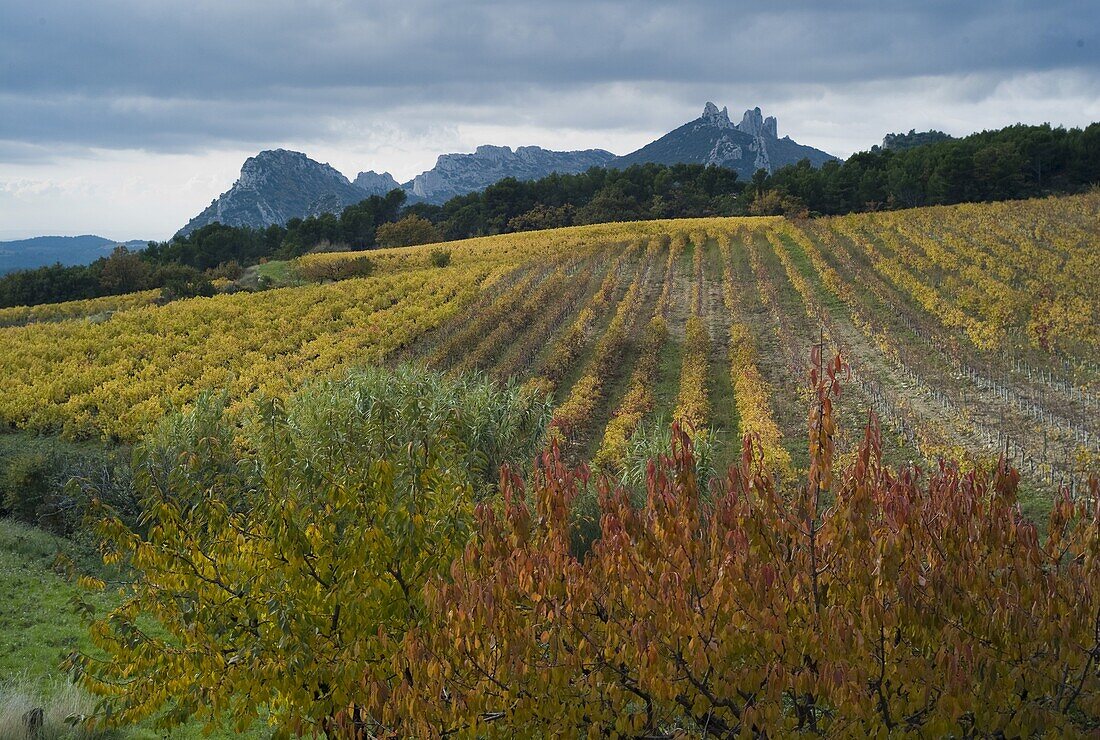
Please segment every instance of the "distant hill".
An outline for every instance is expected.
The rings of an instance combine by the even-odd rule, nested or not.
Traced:
[[[274,224],[285,225],[291,218],[333,213],[372,195],[382,195],[398,187],[406,191],[410,203],[441,204],[454,197],[479,191],[504,179],[535,180],[554,174],[579,174],[593,167],[625,168],[635,164],[655,163],[668,165],[686,163],[721,166],[734,170],[745,180],[760,168],[769,172],[807,158],[815,167],[836,157],[779,135],[775,117],[763,117],[760,108],[747,110],[738,124],[731,123],[727,111],[707,102],[702,115],[633,153],[618,157],[606,150],[554,151],[535,146],[510,147],[483,145],[471,153],[440,154],[434,167],[401,184],[388,172],[363,171],[352,181],[329,165],[318,162],[301,153],[281,149],[263,151],[245,161],[238,181],[179,231],[182,236],[210,223],[261,228]]]
[[[612,160],[609,166],[623,168],[636,164],[651,163],[667,164],[691,163],[722,166],[737,171],[742,178],[749,178],[760,168],[770,173],[782,167],[807,158],[815,167],[837,158],[826,152],[800,144],[787,137],[779,138],[777,120],[773,117],[764,118],[759,107],[745,111],[740,123],[735,124],[730,120],[726,107],[719,110],[714,103],[708,102],[699,118],[685,124],[636,151]]]
[[[26,239],[0,242],[0,275],[16,270],[33,268],[60,263],[66,266],[88,264],[101,257],[108,256],[117,245],[124,245],[133,250],[143,249],[148,242],[140,240],[122,242],[95,235],[83,235],[79,236],[40,236]]]
[[[955,138],[941,131],[933,130],[918,132],[911,128],[908,133],[903,134],[897,133],[888,133],[884,138],[881,146],[872,147],[872,151],[882,150],[903,151],[919,146],[951,140]]]

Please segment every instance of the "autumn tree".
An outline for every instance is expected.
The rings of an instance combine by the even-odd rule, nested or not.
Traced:
[[[1018,475],[1002,462],[992,474],[962,472],[948,462],[926,474],[907,468],[891,474],[882,464],[878,428],[871,420],[853,465],[834,471],[833,447],[839,364],[833,363],[814,377],[816,396],[808,427],[810,470],[801,483],[781,490],[766,471],[750,438],[738,463],[706,493],[698,485],[690,435],[676,428],[670,454],[650,465],[645,505],[637,507],[627,492],[567,466],[556,447],[544,454],[532,477],[503,474],[503,509],[482,505],[476,516],[476,536],[446,577],[427,582],[425,600],[432,618],[406,638],[405,678],[386,707],[386,728],[398,735],[493,737],[571,735],[640,737],[825,735],[861,737],[913,732],[923,736],[987,737],[1092,734],[1100,725],[1100,515],[1095,478],[1089,499],[1073,501],[1065,492],[1056,500],[1045,539],[1020,513],[1015,497]],[[600,489],[602,535],[583,560],[570,550],[570,506],[593,484]]]
[[[377,244],[381,247],[398,247],[434,243],[443,241],[443,236],[437,227],[425,218],[412,214],[396,222],[381,224],[376,231]]]
[[[100,723],[123,724],[151,717],[164,728],[198,717],[212,723],[229,716],[242,729],[264,712],[286,733],[354,732],[385,697],[395,677],[394,653],[407,630],[423,618],[422,584],[446,572],[469,536],[474,501],[490,491],[500,464],[529,458],[546,422],[546,403],[517,390],[405,368],[392,372],[374,368],[310,387],[287,403],[267,402],[240,428],[228,422],[221,404],[207,396],[192,412],[172,418],[136,450],[135,479],[145,513],[139,530],[132,530],[106,508],[98,523],[107,562],[127,566],[123,602],[89,627],[96,652],[72,659],[83,685],[105,698]]]
[[[146,288],[152,272],[150,267],[139,253],[133,252],[123,245],[115,246],[111,254],[102,264],[102,269],[99,276],[100,284],[105,294],[117,294],[137,291]]]

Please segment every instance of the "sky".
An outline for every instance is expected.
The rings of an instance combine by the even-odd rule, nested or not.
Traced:
[[[1089,0],[869,2],[601,1],[280,0],[38,0],[0,3],[0,239],[93,233],[117,239],[165,239],[234,183],[244,159],[262,149],[288,147],[330,164],[352,178],[361,170],[389,171],[401,182],[432,166],[440,153],[470,151],[482,143],[562,149],[600,148],[626,154],[700,114],[706,101],[729,107],[732,119],[754,105],[779,118],[779,134],[843,157],[868,148],[889,132],[935,128],[957,135],[1017,123],[1081,126],[1100,119],[1100,2]]]

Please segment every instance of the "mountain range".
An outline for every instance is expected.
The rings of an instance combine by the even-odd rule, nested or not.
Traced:
[[[336,212],[369,196],[384,194],[396,188],[405,189],[410,202],[442,203],[455,196],[478,191],[509,176],[522,180],[538,179],[552,173],[575,174],[593,167],[623,168],[648,162],[664,164],[690,163],[728,167],[747,179],[759,168],[769,172],[807,158],[815,167],[836,157],[779,135],[776,117],[764,117],[759,107],[747,110],[738,124],[731,122],[727,110],[708,101],[702,115],[628,155],[618,156],[601,149],[561,152],[535,147],[480,146],[472,153],[442,154],[433,168],[402,184],[388,172],[362,171],[352,181],[329,165],[317,162],[301,153],[280,149],[263,151],[245,161],[238,181],[179,231],[180,236],[216,221],[228,225],[262,228],[272,224],[284,224],[292,218]]]
[[[101,257],[109,256],[116,246],[121,245],[133,250],[146,248],[147,241],[135,240],[122,242],[95,235],[82,235],[80,236],[42,236],[25,239],[0,242],[0,274],[18,270],[59,263],[66,266],[88,264]]]

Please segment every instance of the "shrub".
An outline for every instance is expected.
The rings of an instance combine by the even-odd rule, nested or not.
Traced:
[[[240,278],[243,273],[243,268],[237,260],[230,260],[221,263],[215,267],[207,270],[204,275],[211,280],[223,279],[232,281]]]
[[[409,246],[439,242],[443,239],[442,234],[436,226],[426,219],[411,213],[399,221],[381,224],[375,232],[375,237],[379,246],[386,248]]]
[[[156,284],[161,286],[161,302],[168,302],[174,300],[199,296],[208,297],[214,295],[215,291],[210,279],[197,269],[189,266],[177,264],[170,264],[157,267],[153,278]]]
[[[438,268],[441,268],[449,266],[451,262],[451,254],[449,250],[437,249],[433,249],[429,255],[429,260],[431,265]]]
[[[159,721],[170,726],[194,714],[211,720],[224,710],[245,728],[264,706],[284,728],[304,733],[335,732],[335,724],[349,719],[349,706],[375,706],[361,695],[364,685],[377,698],[397,679],[393,672],[403,634],[425,613],[421,593],[425,580],[445,573],[469,536],[474,501],[494,489],[500,465],[532,455],[548,416],[547,401],[474,379],[452,379],[422,370],[403,368],[393,371],[372,369],[309,387],[287,403],[271,401],[238,429],[226,420],[220,403],[206,396],[191,413],[171,418],[135,452],[136,478],[149,527],[147,538],[135,533],[106,508],[100,524],[107,563],[127,562],[135,573],[124,603],[91,627],[93,642],[105,655],[75,660],[87,687],[108,697],[113,711],[102,719],[125,724],[159,711]],[[158,621],[159,630],[138,629],[139,622]]]
[[[839,360],[812,374],[813,400],[807,431],[810,466],[803,479],[781,488],[748,435],[739,462],[703,490],[692,437],[674,425],[666,453],[647,463],[644,503],[606,477],[596,480],[598,537],[582,557],[575,550],[575,509],[593,483],[588,467],[569,468],[555,443],[527,475],[507,466],[500,474],[500,498],[471,502],[492,489],[491,470],[525,451],[547,420],[547,408],[517,391],[410,370],[370,371],[312,388],[287,404],[270,403],[243,429],[231,428],[211,401],[166,424],[136,455],[150,534],[140,537],[112,516],[102,520],[106,561],[127,560],[135,574],[126,603],[92,626],[93,640],[108,660],[80,660],[85,686],[108,697],[111,722],[128,722],[158,711],[164,725],[225,711],[245,727],[265,704],[280,732],[347,737],[750,736],[1086,736],[1100,726],[1100,636],[1095,627],[1100,584],[1100,488],[1094,476],[1087,499],[1058,496],[1044,539],[1016,505],[1017,474],[1002,461],[993,472],[963,472],[947,461],[929,474],[884,468],[878,427],[871,421],[852,464],[834,469]]]
[[[308,254],[332,253],[354,251],[354,248],[346,242],[333,242],[327,239],[322,239],[308,250]]]
[[[374,263],[368,255],[360,255],[351,257],[335,258],[326,258],[302,260],[297,263],[297,272],[303,279],[315,282],[334,281],[357,277],[367,277],[374,271]]]
[[[807,210],[805,204],[796,197],[788,195],[777,190],[766,190],[757,193],[749,206],[749,215],[762,216],[784,215],[802,218],[807,217]]]
[[[523,231],[564,227],[573,225],[575,209],[571,203],[556,207],[540,203],[531,210],[510,219],[507,225],[508,231]]]
[[[76,444],[49,437],[34,437],[22,434],[0,435],[0,515],[38,526],[57,534],[71,535],[81,528],[84,515],[93,496],[101,497],[108,501],[130,522],[136,521],[137,513],[130,481],[126,451],[92,444]]]
[[[1100,587],[1100,489],[1094,477],[1089,497],[1075,502],[1065,491],[1054,505],[1045,541],[1016,505],[1017,474],[1002,462],[990,476],[944,464],[926,477],[911,469],[892,474],[883,467],[878,427],[869,424],[856,460],[844,471],[833,471],[835,428],[829,386],[835,387],[835,373],[818,383],[809,426],[810,471],[790,489],[781,489],[761,463],[749,437],[741,461],[703,495],[690,435],[674,428],[670,454],[648,465],[646,502],[639,508],[626,491],[603,481],[599,503],[601,537],[583,559],[573,553],[570,510],[588,485],[588,471],[568,468],[555,446],[530,477],[505,476],[502,507],[482,506],[475,521],[477,536],[445,578],[429,579],[424,597],[430,616],[406,637],[402,676],[378,720],[397,736],[436,736],[456,729],[467,736],[791,737],[804,734],[850,737],[900,735],[976,737],[1091,736],[1100,725],[1100,635],[1095,627]]]
[[[2,494],[2,513],[24,522],[35,523],[43,510],[51,491],[55,488],[52,461],[43,453],[36,451],[16,455],[7,461],[0,483]]]

